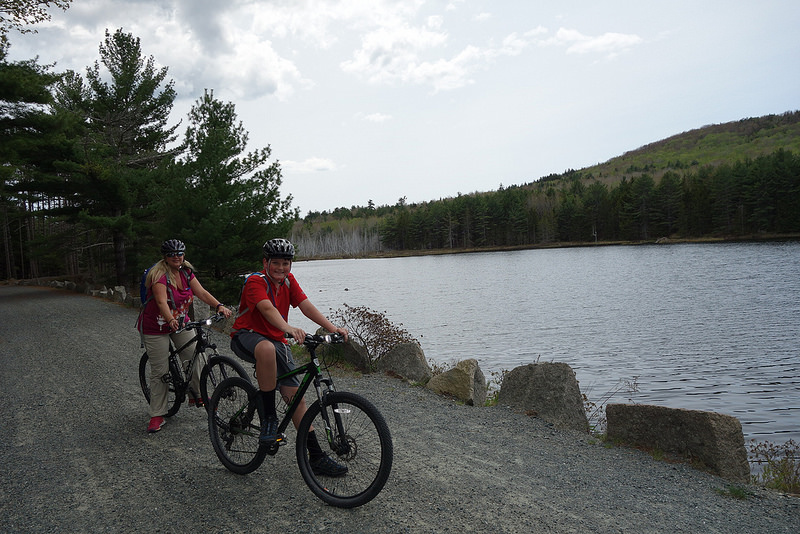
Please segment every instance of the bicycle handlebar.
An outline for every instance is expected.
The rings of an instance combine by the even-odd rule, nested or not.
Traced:
[[[339,333],[333,333],[320,335],[307,333],[302,345],[314,345],[325,344],[344,343],[344,336]],[[294,338],[290,333],[286,333],[284,337],[290,338]]]
[[[225,318],[223,314],[219,313],[216,313],[206,318],[198,321],[192,321],[185,323],[182,327],[174,332],[181,332],[185,330],[197,329],[205,327],[222,320]]]

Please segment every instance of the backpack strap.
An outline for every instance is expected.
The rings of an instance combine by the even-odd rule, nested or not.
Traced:
[[[147,289],[147,295],[145,300],[141,305],[139,316],[136,323],[137,329],[143,335],[142,316],[147,303],[148,303],[154,299],[152,286]],[[166,284],[168,305],[172,311],[176,308],[172,284],[170,284],[168,275]],[[189,274],[185,274],[182,267],[179,272],[185,287],[188,287],[189,281]],[[144,346],[142,336],[142,347]],[[191,270],[187,269],[190,274]]]
[[[241,307],[241,301],[244,290],[248,280],[253,276],[258,276],[265,280],[269,286],[269,282],[268,278],[264,273],[260,272],[254,272],[249,274],[245,276],[245,281],[240,292],[239,302]],[[237,312],[236,319],[246,314],[250,308],[246,307],[243,309],[239,309]]]
[[[173,291],[172,286],[169,282],[169,278],[167,276],[167,299],[171,309],[175,309],[175,303]],[[152,285],[147,291],[147,296],[145,300],[142,304],[142,311],[146,304],[151,301],[154,297],[152,289]],[[188,283],[188,277],[183,276],[182,269],[180,274],[183,278],[187,285]]]
[[[245,277],[245,281],[241,290],[239,299],[240,305],[243,292],[249,278],[253,276],[258,276],[265,280],[268,289],[267,293],[274,307],[277,309],[275,294],[271,280],[262,272],[258,271],[249,274]],[[249,307],[245,307],[237,312],[236,318],[241,317],[249,311]],[[284,283],[288,289],[291,284],[287,276]],[[284,320],[288,320],[286,316],[283,316]]]

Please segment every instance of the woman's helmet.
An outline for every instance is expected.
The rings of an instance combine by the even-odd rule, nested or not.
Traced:
[[[295,253],[294,247],[290,241],[282,238],[276,238],[267,241],[263,246],[264,257],[268,259],[276,258],[293,260]]]
[[[163,242],[161,246],[161,251],[162,255],[173,252],[185,252],[186,248],[184,243],[182,241],[175,239],[171,239]]]

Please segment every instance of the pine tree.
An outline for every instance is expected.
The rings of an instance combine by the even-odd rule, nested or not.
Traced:
[[[234,105],[215,99],[212,91],[207,91],[196,102],[189,114],[184,144],[186,151],[170,170],[176,187],[170,197],[173,205],[164,212],[170,214],[167,224],[192,250],[193,261],[202,269],[210,271],[214,279],[219,281],[242,273],[258,265],[261,247],[268,238],[287,236],[292,223],[298,216],[297,210],[291,208],[291,196],[281,197],[280,188],[282,181],[280,165],[277,161],[270,163],[271,150],[269,146],[247,152],[248,134],[237,117]]]
[[[167,149],[176,139],[174,132],[177,126],[166,126],[176,94],[171,80],[166,82],[167,68],[156,69],[154,57],[143,58],[139,39],[118,29],[112,34],[106,31],[105,40],[100,46],[100,61],[87,69],[85,81],[74,72],[68,72],[55,92],[57,110],[74,114],[83,122],[84,130],[80,144],[82,151],[79,161],[68,168],[70,193],[75,198],[74,209],[80,222],[87,227],[109,234],[113,244],[116,279],[119,285],[128,282],[127,242],[135,239],[142,221],[150,220],[154,216],[153,209],[163,187],[163,177],[158,172],[176,150]]]

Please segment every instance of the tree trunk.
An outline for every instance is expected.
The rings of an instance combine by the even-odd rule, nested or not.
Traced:
[[[116,280],[118,285],[126,286],[126,272],[125,237],[123,233],[118,231],[114,231],[113,238],[114,256],[115,262]]]

